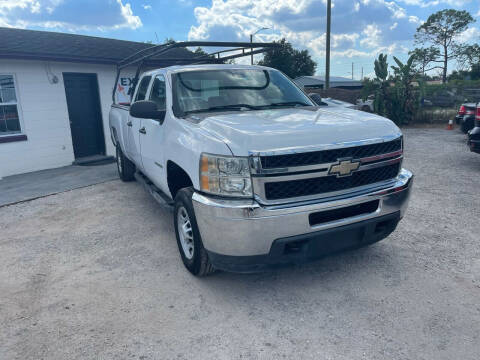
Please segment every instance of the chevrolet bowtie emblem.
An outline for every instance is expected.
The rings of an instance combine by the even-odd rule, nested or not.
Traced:
[[[331,166],[328,173],[330,175],[337,175],[337,177],[348,176],[352,174],[352,172],[358,169],[360,165],[360,162],[356,161],[352,161],[351,159],[344,159],[346,160],[341,160],[336,164],[331,165]]]

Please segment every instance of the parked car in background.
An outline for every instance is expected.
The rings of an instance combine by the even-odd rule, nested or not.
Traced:
[[[325,106],[342,107],[352,109],[357,109],[357,106],[351,103],[340,100],[329,98],[322,98],[320,94],[316,93],[311,93],[309,94],[308,94],[311,100],[313,100],[315,104],[321,106]]]
[[[475,152],[480,154],[480,102],[476,108],[475,121],[475,127],[471,130],[468,133],[468,142],[467,142],[469,147],[472,152]]]
[[[351,109],[357,109],[357,106],[348,102],[343,101],[335,99],[329,98],[324,98],[322,99],[327,105],[332,106],[336,106],[343,107]]]
[[[463,103],[460,107],[455,119],[456,124],[459,125],[462,132],[466,133],[470,130],[475,126],[475,121],[476,103]]]
[[[357,99],[356,104],[358,110],[360,110],[368,112],[374,112],[374,100],[375,96],[373,95],[369,95],[366,100],[361,99]]]

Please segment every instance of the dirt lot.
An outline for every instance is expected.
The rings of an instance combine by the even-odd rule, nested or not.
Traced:
[[[406,166],[416,173],[416,182],[408,213],[395,233],[384,241],[368,248],[331,257],[311,264],[286,268],[266,273],[247,275],[220,273],[201,279],[192,277],[181,264],[174,236],[171,214],[156,205],[138,184],[113,181],[0,209],[0,359],[340,359],[478,359],[480,349],[480,156],[469,152],[460,132],[434,129],[406,129]]]

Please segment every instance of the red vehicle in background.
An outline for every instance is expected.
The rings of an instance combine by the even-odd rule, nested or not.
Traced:
[[[466,133],[475,127],[475,121],[476,103],[463,103],[460,107],[455,119],[456,124],[460,126],[462,132]]]

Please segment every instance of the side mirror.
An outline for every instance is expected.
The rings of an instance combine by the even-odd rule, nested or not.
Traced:
[[[156,103],[152,101],[148,101],[138,101],[132,104],[130,108],[129,112],[132,117],[150,119],[157,120],[162,124],[164,120],[166,112],[165,110],[158,110]]]
[[[318,105],[323,105],[323,103],[321,95],[317,93],[312,93],[308,95],[312,101]]]

